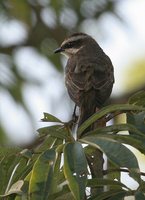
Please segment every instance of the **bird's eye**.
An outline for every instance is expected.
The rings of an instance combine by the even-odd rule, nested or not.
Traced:
[[[71,48],[72,46],[72,42],[69,42],[66,44],[66,48]]]

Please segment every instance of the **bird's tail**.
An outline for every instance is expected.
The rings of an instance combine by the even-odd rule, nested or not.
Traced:
[[[95,113],[96,108],[97,107],[93,106],[89,108],[87,106],[85,107],[81,107],[80,110],[80,114],[78,126],[80,127],[83,122],[84,122],[91,116]]]
[[[84,99],[82,105],[80,107],[80,115],[79,120],[78,127],[80,127],[82,123],[83,123],[96,112],[96,103],[94,101],[93,95],[94,94],[90,93],[90,97],[89,99],[89,94],[87,95],[87,99]],[[83,135],[87,132],[93,130],[93,125],[90,126],[86,129],[85,130],[81,135]]]

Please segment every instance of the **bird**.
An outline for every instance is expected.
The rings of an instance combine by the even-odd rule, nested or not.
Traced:
[[[64,55],[68,58],[67,63],[65,69],[65,84],[67,88],[68,93],[70,97],[77,107],[79,107],[79,117],[78,128],[91,116],[95,113],[97,109],[101,109],[110,97],[112,90],[114,82],[114,68],[112,63],[110,59],[99,45],[94,38],[87,34],[79,32],[80,33],[74,33],[67,37],[62,43],[59,48],[57,48],[53,53],[60,53]],[[81,134],[83,134],[90,130],[90,129]]]

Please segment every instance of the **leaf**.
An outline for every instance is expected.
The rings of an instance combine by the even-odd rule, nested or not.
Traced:
[[[127,189],[128,189],[128,187],[122,183],[118,181],[113,180],[104,178],[105,179],[98,178],[94,178],[92,179],[88,179],[87,183],[87,187],[91,187],[102,186],[108,185],[109,186],[113,186],[114,190],[116,186],[117,188],[118,186],[122,188],[123,187]]]
[[[115,170],[111,172],[113,173],[107,173],[106,177],[109,179],[114,180],[116,180],[120,181],[121,177],[121,172],[118,170],[121,169],[113,164],[115,163],[113,163],[108,160],[107,161],[107,168],[108,172],[111,170]],[[113,189],[113,187],[108,187],[109,190]]]
[[[63,122],[54,116],[48,113],[42,113],[44,114],[44,118],[42,119],[41,120],[41,121],[46,122],[56,122],[64,124],[63,123]]]
[[[57,139],[58,138],[52,137],[49,135],[48,135],[44,138],[46,139],[42,142],[44,143],[39,144],[41,145],[36,149],[35,148],[35,152],[42,152],[46,151],[46,150],[51,148]]]
[[[38,130],[39,134],[50,135],[50,136],[62,139],[67,139],[68,137],[68,133],[64,127],[57,125],[53,126],[50,126],[38,129],[37,132]]]
[[[70,191],[69,187],[67,186],[69,185],[62,185],[62,187],[61,187],[59,192],[53,193],[53,194],[49,196],[49,200],[55,200],[53,199],[58,200],[68,200],[69,199],[74,200],[74,198],[71,192]]]
[[[135,194],[135,200],[145,200],[145,196],[143,192],[137,191]]]
[[[59,191],[58,187],[61,175],[60,170],[61,159],[61,155],[60,152],[57,156],[57,159],[55,163],[54,170],[54,174],[52,184],[52,189],[51,187],[52,193],[55,193]]]
[[[29,183],[31,177],[31,173],[33,172],[31,172],[25,177],[24,182],[24,183],[21,189],[22,190],[22,194],[21,195],[17,195],[15,199],[16,200],[23,200],[21,199],[27,200],[28,199],[28,195]]]
[[[59,185],[61,184],[64,185],[64,183],[66,180],[64,176],[63,170],[61,169],[62,161],[62,155],[64,144],[63,145],[63,140],[59,139],[58,138],[55,142],[54,146],[52,147],[56,149],[57,157],[56,162],[55,160],[54,170],[53,168],[54,173],[52,182],[51,187],[51,192],[52,194],[54,193],[58,193],[56,192],[60,191],[60,188],[63,187]]]
[[[47,200],[50,193],[52,180],[53,178],[53,170],[56,157],[56,154],[53,148],[42,153],[36,161],[32,170],[32,172],[29,185],[29,199],[34,200]]]
[[[97,135],[101,135],[105,137],[107,136],[109,139],[109,137],[116,140],[129,145],[133,146],[143,153],[145,152],[145,144],[144,142],[145,138],[145,134],[144,134],[141,132],[134,126],[130,124],[115,124],[117,125],[113,125],[101,128],[98,128],[85,134],[85,136],[93,136],[97,134]],[[132,135],[121,135],[121,133],[117,134],[115,134],[122,131],[128,131],[132,133]]]
[[[127,113],[127,123],[134,125],[136,128],[137,129],[143,133],[145,136],[145,111],[141,111],[143,112],[135,113]],[[134,134],[133,131],[129,131],[130,134]]]
[[[97,136],[101,136],[105,138],[106,136],[109,140],[109,138],[117,141],[118,142],[130,145],[134,147],[139,150],[139,151],[143,153],[145,152],[145,148],[144,137],[143,137],[140,135],[135,134],[133,135],[129,135],[121,134],[115,135],[111,134],[107,134],[99,133],[101,134],[97,134]],[[88,136],[95,136],[95,134],[91,134]]]
[[[125,124],[117,124],[104,127],[98,128],[97,128],[94,130],[87,133],[89,134],[86,134],[86,136],[92,134],[111,134],[109,133],[115,134],[121,131],[130,131],[137,135],[142,136],[140,137],[145,137],[145,135],[132,124],[127,123]]]
[[[129,104],[138,105],[144,107],[145,107],[145,91],[140,91],[134,94],[134,95],[129,98]]]
[[[119,167],[124,167],[129,169],[130,171],[130,176],[134,178],[135,180],[140,181],[140,177],[138,173],[139,172],[139,168],[137,160],[134,154],[126,147],[120,143],[111,138],[105,137],[98,135],[94,136],[88,136],[81,139],[80,140],[80,141],[95,147],[98,148],[105,153],[108,159],[112,162]]]
[[[20,153],[22,156],[28,159],[31,159],[33,155],[32,151],[28,149],[23,149]]]
[[[5,156],[6,158],[8,156],[9,159],[11,155],[12,156],[13,156],[17,154],[17,152],[18,154],[21,149],[19,148],[13,147],[5,146],[1,145],[3,146],[0,146],[0,160],[3,160]]]
[[[64,150],[64,173],[71,191],[76,200],[80,200],[84,199],[85,195],[85,191],[87,178],[87,163],[83,148],[82,149],[82,145],[78,142],[74,142],[76,143],[69,143],[65,145]]]
[[[103,178],[103,165],[104,161],[103,154],[100,150],[92,146],[88,145],[84,148],[84,149],[87,160],[90,173],[94,179],[95,177],[99,178]],[[94,187],[92,188],[91,188],[90,192],[93,196],[93,194],[97,194],[101,192],[103,192],[103,187]]]
[[[126,105],[122,104],[119,104],[115,105],[107,106],[103,108],[94,114],[81,125],[78,129],[78,135],[80,136],[83,131],[93,123],[104,116],[110,113],[117,111],[125,111],[123,112],[130,111],[145,111],[145,108],[139,106],[133,105]]]
[[[99,194],[96,196],[92,196],[94,197],[89,198],[89,200],[108,200],[106,199],[111,200],[122,200],[122,198],[126,196],[127,192],[127,191],[121,189],[119,190],[112,190],[105,192],[101,193],[103,194]]]
[[[0,174],[1,172],[0,180],[0,184],[1,194],[4,194],[5,192],[5,191],[9,190],[9,186],[13,184],[14,179],[16,171],[13,175],[13,173],[15,168],[18,164],[20,162],[21,158],[18,154],[13,154],[15,155],[9,155],[11,156],[8,155],[1,160],[0,163]],[[10,182],[10,177],[14,177],[11,180]]]
[[[53,137],[63,139],[67,139],[68,137],[68,133],[64,127],[59,125],[56,125],[52,126],[41,128],[36,131],[38,131],[40,135],[49,135]]]
[[[90,136],[91,135],[93,136],[97,134],[97,135],[101,135],[105,137],[105,133],[106,135],[106,136],[114,139],[123,143],[128,144],[135,147],[136,148],[140,151],[144,153],[145,149],[145,144],[144,142],[145,138],[145,134],[143,133],[134,126],[135,125],[129,124],[115,124],[117,125],[113,125],[101,128],[98,128],[94,130],[87,133],[86,136]],[[128,131],[132,133],[131,135],[127,135],[115,134],[122,131]]]
[[[145,134],[145,111],[141,111],[143,112],[133,112],[127,113],[127,122],[134,125],[135,127],[143,133]],[[139,92],[138,92],[131,97],[130,96],[129,103],[135,105],[139,105],[143,107],[145,107],[145,91],[141,91]],[[133,134],[131,130],[130,133],[131,134]]]
[[[139,150],[140,152],[144,153],[145,151],[145,144],[143,138],[141,136],[133,135],[124,135],[118,134],[120,135],[108,135],[108,138],[111,138],[117,141],[122,143],[131,145],[132,146]]]
[[[1,197],[5,197],[10,195],[13,194],[22,194],[22,190],[21,189],[24,183],[24,181],[22,180],[20,180],[18,181],[11,186],[8,192],[4,195],[0,195]]]

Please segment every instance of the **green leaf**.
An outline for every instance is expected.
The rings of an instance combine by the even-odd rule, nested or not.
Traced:
[[[89,200],[108,200],[106,199],[111,200],[122,200],[122,198],[126,196],[127,192],[127,191],[121,189],[119,190],[112,190],[105,192],[103,192],[103,193],[93,197],[89,198]]]
[[[135,200],[145,200],[145,196],[143,192],[137,191],[135,194]]]
[[[104,137],[106,137],[114,139],[122,143],[128,144],[134,147],[140,151],[140,152],[145,153],[145,144],[144,142],[145,138],[145,134],[144,134],[141,132],[134,126],[130,124],[115,124],[117,125],[113,125],[102,128],[98,128],[93,131],[88,132],[86,135],[86,136],[90,136],[101,135]],[[128,131],[132,133],[131,135],[125,135],[120,133],[116,135],[116,133],[120,132],[121,131]]]
[[[105,134],[108,137],[112,138],[123,143],[128,144],[135,147],[136,148],[142,152],[143,151],[144,153],[145,148],[145,144],[144,142],[145,138],[145,134],[143,133],[134,126],[135,125],[129,124],[115,124],[117,125],[106,126],[108,127],[98,128],[96,129],[87,133],[86,136],[93,136],[97,134],[97,135],[101,135],[105,137]],[[120,132],[122,131],[128,131],[132,133],[131,135],[121,135]],[[119,131],[119,134],[115,134],[118,133]]]
[[[106,137],[111,138],[119,142],[130,145],[134,147],[140,151],[140,152],[144,153],[145,151],[145,144],[143,139],[141,136],[133,135],[123,135],[119,134],[121,135],[109,135]]]
[[[52,126],[41,128],[36,131],[38,131],[40,135],[50,135],[50,136],[62,139],[67,139],[68,137],[68,133],[64,127],[59,125],[56,125]]]
[[[140,131],[145,135],[145,111],[141,111],[143,112],[135,113],[127,113],[127,123],[134,125],[136,128],[137,129]],[[128,131],[131,133],[129,134],[134,134],[133,131]]]
[[[60,187],[60,191],[53,194],[49,196],[49,200],[55,200],[53,199],[58,200],[69,200],[67,199],[75,200],[71,192],[70,191],[69,187],[67,186],[69,185],[63,185]]]
[[[24,158],[23,157],[20,161],[16,171],[13,178],[13,182],[17,182],[15,181],[20,180],[26,179],[24,178],[29,174],[32,169],[34,162],[35,161],[29,160],[29,161]]]
[[[52,193],[54,193],[58,192],[58,187],[61,175],[60,170],[61,158],[61,154],[58,154],[57,157],[57,159],[55,163],[54,170],[54,174],[52,184],[52,189],[51,187]]]
[[[139,190],[137,191],[140,191],[144,193],[145,195],[145,181],[142,181],[139,187]]]
[[[134,95],[129,98],[129,104],[138,105],[144,107],[145,107],[145,91],[140,91],[134,94]]]
[[[1,172],[0,179],[0,193],[3,194],[5,193],[5,191],[9,190],[10,186],[14,183],[14,180],[15,174],[17,172],[13,169],[16,169],[16,165],[18,169],[18,163],[20,162],[21,158],[19,155],[15,154],[13,155],[8,156],[10,155],[8,155],[1,160],[0,165],[0,174]],[[11,176],[11,180],[10,182],[10,178]],[[13,173],[14,171],[15,171],[15,173]]]
[[[6,157],[10,158],[10,156],[13,156],[20,152],[21,149],[19,148],[6,146],[1,145],[3,146],[0,146],[0,160],[1,160],[5,159],[3,158]]]
[[[126,147],[120,143],[111,138],[105,137],[98,135],[94,136],[88,136],[81,139],[80,140],[80,141],[95,147],[98,148],[105,153],[108,159],[112,162],[119,167],[125,167],[129,169],[130,171],[130,176],[132,176],[135,180],[140,181],[140,177],[138,173],[139,172],[139,168],[137,160],[134,154]]]
[[[55,148],[56,149],[57,157],[54,167],[54,173],[52,182],[51,193],[58,193],[56,192],[60,191],[60,186],[61,188],[60,184],[63,184],[64,185],[65,180],[66,182],[64,175],[63,170],[61,170],[62,160],[62,155],[64,144],[63,145],[63,140],[59,139],[57,139],[55,143],[53,148]]]
[[[119,170],[120,168],[115,165],[113,164],[115,163],[113,163],[108,160],[107,161],[107,168],[108,172],[111,170],[115,170],[111,172],[113,173],[107,173],[106,177],[109,179],[113,180],[117,180],[120,181],[121,177],[121,172]],[[108,187],[109,190],[114,188],[112,187]]]
[[[133,135],[129,135],[121,134],[115,135],[111,134],[107,134],[99,133],[101,134],[97,134],[97,136],[101,136],[105,138],[106,136],[109,140],[109,138],[117,141],[118,142],[130,145],[134,147],[139,150],[139,151],[143,153],[145,152],[145,148],[144,137],[143,137],[140,135],[135,134]],[[93,136],[94,138],[95,134],[90,134],[89,137],[92,136]]]
[[[53,122],[62,123],[63,125],[63,122],[54,116],[48,113],[42,113],[44,114],[44,118],[42,119],[41,120],[41,121],[46,122]]]
[[[52,180],[53,178],[53,170],[55,162],[56,156],[55,150],[51,149],[42,153],[37,160],[34,165],[31,176],[29,186],[29,199],[34,200],[47,200],[50,193]]]
[[[127,122],[134,125],[135,127],[143,133],[145,134],[145,111],[141,111],[143,112],[133,112],[127,113]],[[144,107],[145,107],[145,91],[142,91],[138,92],[131,97],[130,96],[129,102],[130,104],[137,105]],[[133,134],[132,130],[131,132],[130,130],[130,134]]]
[[[35,152],[38,152],[36,151],[41,152],[46,151],[48,149],[53,146],[53,145],[57,139],[58,138],[53,137],[49,135],[46,135],[45,140],[44,138],[43,144],[42,142],[36,150],[35,148]]]
[[[109,200],[123,200],[126,195],[127,197],[127,192],[125,190],[124,192],[120,192],[116,194],[113,195],[113,197],[110,197]],[[104,199],[106,200],[106,198]],[[114,191],[113,190],[113,192],[114,192]]]
[[[22,156],[28,159],[31,159],[33,155],[33,152],[31,150],[27,149],[23,149],[20,153]]]
[[[104,178],[105,179],[98,178],[94,178],[92,179],[88,179],[87,183],[87,187],[91,187],[102,186],[108,185],[106,186],[113,186],[114,189],[119,186],[120,187],[122,188],[123,187],[127,189],[128,189],[128,187],[122,183],[118,181],[113,180]]]
[[[109,133],[115,134],[121,131],[129,131],[133,133],[134,134],[138,135],[142,137],[145,137],[145,134],[144,134],[133,125],[131,124],[125,123],[127,124],[117,124],[104,127],[98,128],[96,128],[96,129],[85,134],[85,136],[93,134],[111,134]]]
[[[87,159],[88,165],[90,169],[90,171],[93,177],[102,178],[103,176],[103,171],[102,171],[104,159],[103,158],[103,154],[100,150],[95,148],[95,147],[88,145],[85,148],[84,146],[85,155]],[[98,189],[101,190],[102,190],[102,188]]]
[[[87,160],[90,173],[92,176],[92,178],[103,178],[103,162],[104,164],[103,154],[100,150],[92,146],[88,145],[84,148],[84,149]],[[92,195],[95,194],[102,193],[103,191],[103,187],[95,187],[91,188],[90,192]]]
[[[81,125],[78,129],[78,135],[80,136],[83,131],[92,124],[99,119],[108,114],[116,111],[124,111],[122,112],[131,111],[145,111],[145,108],[139,106],[133,105],[128,105],[120,104],[116,104],[118,105],[113,105],[105,107],[100,110],[94,114]]]
[[[78,142],[74,142],[76,143],[69,143],[65,145],[64,150],[64,173],[71,191],[76,200],[80,200],[84,199],[85,195],[85,191],[87,178],[87,163],[83,148],[82,149],[82,145]]]

